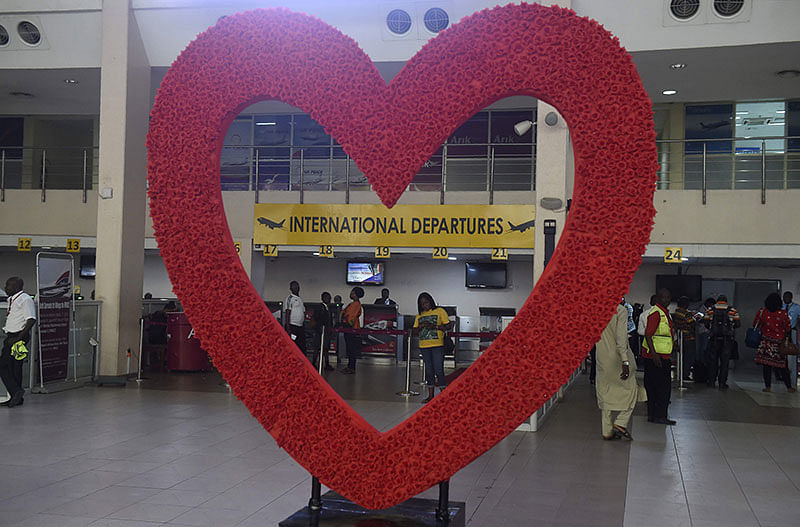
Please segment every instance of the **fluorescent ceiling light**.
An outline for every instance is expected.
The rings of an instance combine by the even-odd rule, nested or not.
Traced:
[[[669,89],[671,90],[663,90],[662,93],[664,95],[673,95],[677,94],[677,91],[675,90]]]
[[[671,64],[670,67],[671,69],[676,70],[682,69],[686,67],[686,64],[682,63],[673,63],[675,64]]]
[[[256,126],[274,126],[278,123],[274,122],[255,122]]]
[[[450,256],[449,255],[448,260],[457,260],[457,258],[452,256]]]
[[[785,110],[776,110],[776,113],[781,114],[785,114]]]
[[[745,114],[749,114],[749,111],[736,111],[736,114],[739,115]]]
[[[319,252],[318,252],[311,253],[315,256],[319,256],[320,253]]]
[[[681,261],[687,261],[690,259],[687,257],[683,257],[682,256]]]

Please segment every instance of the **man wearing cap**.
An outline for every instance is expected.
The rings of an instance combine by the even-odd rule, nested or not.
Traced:
[[[27,355],[25,347],[30,338],[32,328],[36,321],[36,311],[33,299],[23,291],[23,280],[18,277],[11,277],[6,281],[5,290],[8,296],[8,307],[6,321],[3,329],[5,336],[0,357],[0,377],[12,398],[1,405],[12,407],[23,404],[22,371],[23,362]]]

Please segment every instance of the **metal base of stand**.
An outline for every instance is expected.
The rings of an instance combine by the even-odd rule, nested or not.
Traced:
[[[396,392],[396,395],[403,397],[408,397],[417,396],[421,394],[412,390],[407,391],[403,390],[405,391]]]
[[[322,509],[313,512],[309,507],[305,507],[279,523],[279,527],[311,527],[332,526],[353,527],[361,525],[388,527],[465,527],[465,502],[448,502],[447,514],[443,521],[437,519],[437,509],[440,504],[440,500],[413,498],[391,508],[382,510],[373,510],[365,509],[351,502],[333,491],[329,491],[321,497]]]

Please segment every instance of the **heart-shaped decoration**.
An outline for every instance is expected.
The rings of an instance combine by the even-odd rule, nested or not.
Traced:
[[[651,106],[629,55],[602,26],[567,9],[522,4],[484,10],[458,22],[425,45],[387,86],[356,42],[315,18],[282,10],[258,10],[227,17],[201,35],[179,56],[162,82],[151,115],[148,149],[150,209],[160,250],[176,292],[199,338],[236,394],[283,449],[328,486],[367,508],[384,508],[400,502],[451,476],[514,430],[562,385],[600,334],[641,261],[654,215],[652,202],[657,166]],[[364,172],[385,205],[392,206],[423,163],[460,124],[493,101],[517,94],[531,95],[555,105],[569,124],[575,155],[575,187],[571,213],[554,256],[512,324],[470,368],[436,398],[390,432],[380,434],[342,400],[305,359],[267,309],[245,273],[234,250],[222,203],[219,172],[222,142],[230,122],[246,106],[263,99],[278,99],[306,111],[340,142]]]

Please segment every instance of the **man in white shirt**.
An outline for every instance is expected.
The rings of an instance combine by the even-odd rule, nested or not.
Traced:
[[[19,360],[12,355],[12,347],[19,342],[27,343],[30,339],[31,329],[36,321],[36,311],[33,299],[23,291],[23,280],[18,277],[10,277],[5,284],[5,290],[8,296],[8,308],[6,320],[3,330],[5,334],[0,359],[0,377],[12,398],[1,405],[12,407],[23,404],[22,371],[24,357]]]
[[[303,302],[299,295],[300,287],[298,281],[290,281],[290,294],[287,298],[285,304],[286,308],[285,313],[285,320],[287,332],[303,354],[306,354],[306,348],[304,324],[305,316],[305,307]]]

